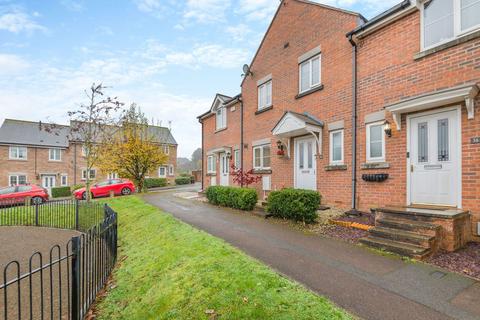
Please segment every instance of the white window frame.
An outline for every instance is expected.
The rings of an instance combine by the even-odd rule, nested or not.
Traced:
[[[62,150],[59,148],[50,148],[49,151],[49,161],[53,161],[58,162],[62,161]],[[59,155],[58,156],[58,159],[56,159],[55,155]],[[58,151],[58,154],[57,153]]]
[[[241,168],[241,164],[240,149],[236,149],[235,151],[234,149],[234,165],[236,169],[240,169]]]
[[[66,174],[62,174],[60,177],[60,182],[61,186],[68,186],[68,175]],[[63,179],[65,178],[65,184],[63,180]]]
[[[21,177],[25,177],[25,184],[29,184],[28,183],[27,175],[25,174],[9,174],[8,177],[8,186],[15,186],[19,185],[19,178]],[[12,184],[11,182],[11,178],[14,177],[16,178],[16,184]]]
[[[111,180],[114,179],[119,179],[119,176],[117,172],[111,172],[107,174],[107,179]]]
[[[264,166],[264,149],[265,147],[269,147],[270,149],[270,162],[271,164],[272,156],[272,149],[270,144],[263,144],[265,145],[261,145],[253,147],[253,168],[257,170],[270,170],[271,168],[271,166],[267,167]],[[255,163],[255,151],[256,149],[260,149],[260,166],[256,166]]]
[[[261,110],[272,106],[272,80],[269,80],[265,82],[258,86],[258,110]],[[269,102],[267,98],[268,96],[268,90],[270,93],[270,100]],[[261,95],[262,91],[263,89],[263,96]]]
[[[330,131],[329,140],[329,150],[330,156],[329,158],[330,164],[335,165],[339,165],[344,164],[344,129],[340,129],[336,130]],[[340,133],[341,145],[341,159],[339,160],[334,160],[333,157],[334,153],[333,144],[333,135],[337,133]]]
[[[160,166],[158,169],[158,177],[161,178],[165,178],[167,177],[168,169],[166,166]],[[164,175],[161,175],[161,169],[164,169]]]
[[[163,151],[165,155],[169,155],[169,145],[163,145]]]
[[[215,112],[216,126],[216,131],[224,129],[227,127],[227,111],[225,107],[219,107]],[[219,117],[219,113],[220,111],[220,115]]]
[[[299,92],[300,94],[306,92],[315,88],[321,86],[322,80],[322,57],[321,53],[318,54],[306,60],[299,63]],[[309,65],[309,86],[306,90],[302,90],[302,66],[308,63]],[[319,60],[319,82],[315,84],[313,82],[312,84],[313,72],[313,65],[312,61],[318,58]]]
[[[87,147],[83,145],[81,148],[81,152],[83,157],[87,157],[88,153],[88,149]]]
[[[208,156],[207,157],[207,173],[214,174],[216,173],[216,156],[214,155],[210,155]]]
[[[370,123],[366,125],[366,158],[367,162],[385,162],[386,158],[385,140],[386,142],[384,130],[383,132],[384,121],[379,121],[381,122],[376,122]],[[382,128],[382,135],[381,133],[382,141],[382,156],[380,157],[370,157],[370,128],[373,126],[381,126]]]
[[[27,160],[28,158],[28,148],[23,146],[10,146],[9,149],[9,159],[12,160]],[[20,157],[20,150],[24,150],[24,157]],[[13,150],[16,149],[16,156],[13,156]]]
[[[171,163],[168,167],[168,174],[169,176],[173,176],[174,174],[174,167]]]
[[[425,21],[424,17],[425,11],[425,6],[426,0],[425,0],[420,4],[421,24],[420,22],[421,28],[420,32],[421,46],[422,51],[434,48],[448,42],[478,30],[480,29],[480,23],[466,30],[461,31],[461,0],[453,0],[453,21],[454,19],[453,26],[453,37],[431,45],[426,47],[425,44]]]
[[[93,168],[89,170],[89,179],[91,180],[96,179],[97,173],[96,169],[93,169]],[[87,180],[87,169],[82,169],[82,173],[81,180]],[[93,172],[93,177],[92,175]]]

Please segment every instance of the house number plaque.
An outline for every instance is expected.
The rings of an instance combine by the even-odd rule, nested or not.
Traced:
[[[471,144],[480,144],[480,137],[474,137],[472,138],[471,139]]]

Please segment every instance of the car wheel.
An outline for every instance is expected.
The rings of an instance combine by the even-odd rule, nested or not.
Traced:
[[[129,195],[131,194],[131,190],[128,188],[126,187],[122,189],[121,192],[122,195]]]
[[[83,200],[87,200],[87,193],[85,192],[83,192],[82,197]],[[93,199],[94,197],[93,193],[91,193],[90,199]]]
[[[40,197],[34,197],[31,199],[31,203],[34,205],[39,205],[43,203],[45,201]]]

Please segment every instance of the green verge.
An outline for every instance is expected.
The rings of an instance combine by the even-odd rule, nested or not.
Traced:
[[[283,277],[261,263],[253,259],[221,240],[177,220],[171,216],[146,203],[136,195],[109,200],[110,205],[119,213],[119,262],[113,276],[115,284],[97,307],[98,319],[353,319],[350,315],[335,306],[325,298],[315,294],[299,284]]]

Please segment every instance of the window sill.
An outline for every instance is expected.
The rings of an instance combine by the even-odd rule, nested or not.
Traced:
[[[298,99],[313,93],[318,91],[323,90],[324,86],[323,84],[316,87],[310,89],[299,94],[295,96],[295,99]]]
[[[266,112],[273,109],[273,105],[272,105],[268,107],[266,107],[264,108],[256,111],[255,114],[256,115]]]
[[[207,173],[207,176],[216,176],[216,173]]]
[[[325,171],[338,171],[347,170],[347,165],[343,164],[331,164],[333,165],[329,165],[325,166]]]
[[[272,170],[270,169],[254,169],[253,172],[255,174],[271,174],[272,172]]]
[[[28,159],[20,159],[10,158],[7,160],[12,161],[28,161]]]
[[[476,38],[480,37],[480,30],[477,30],[477,31],[464,35],[452,40],[434,47],[432,48],[427,49],[417,53],[414,56],[414,60],[418,60],[430,55],[444,50],[458,45],[469,41]]]
[[[361,168],[362,170],[377,169],[386,169],[390,168],[390,167],[389,163],[385,162],[367,162],[369,163],[365,163],[361,164]]]
[[[214,131],[214,133],[218,133],[226,130],[228,128],[226,127],[224,128],[218,129]]]
[[[63,161],[61,160],[48,160],[48,162],[55,163],[60,163]]]

